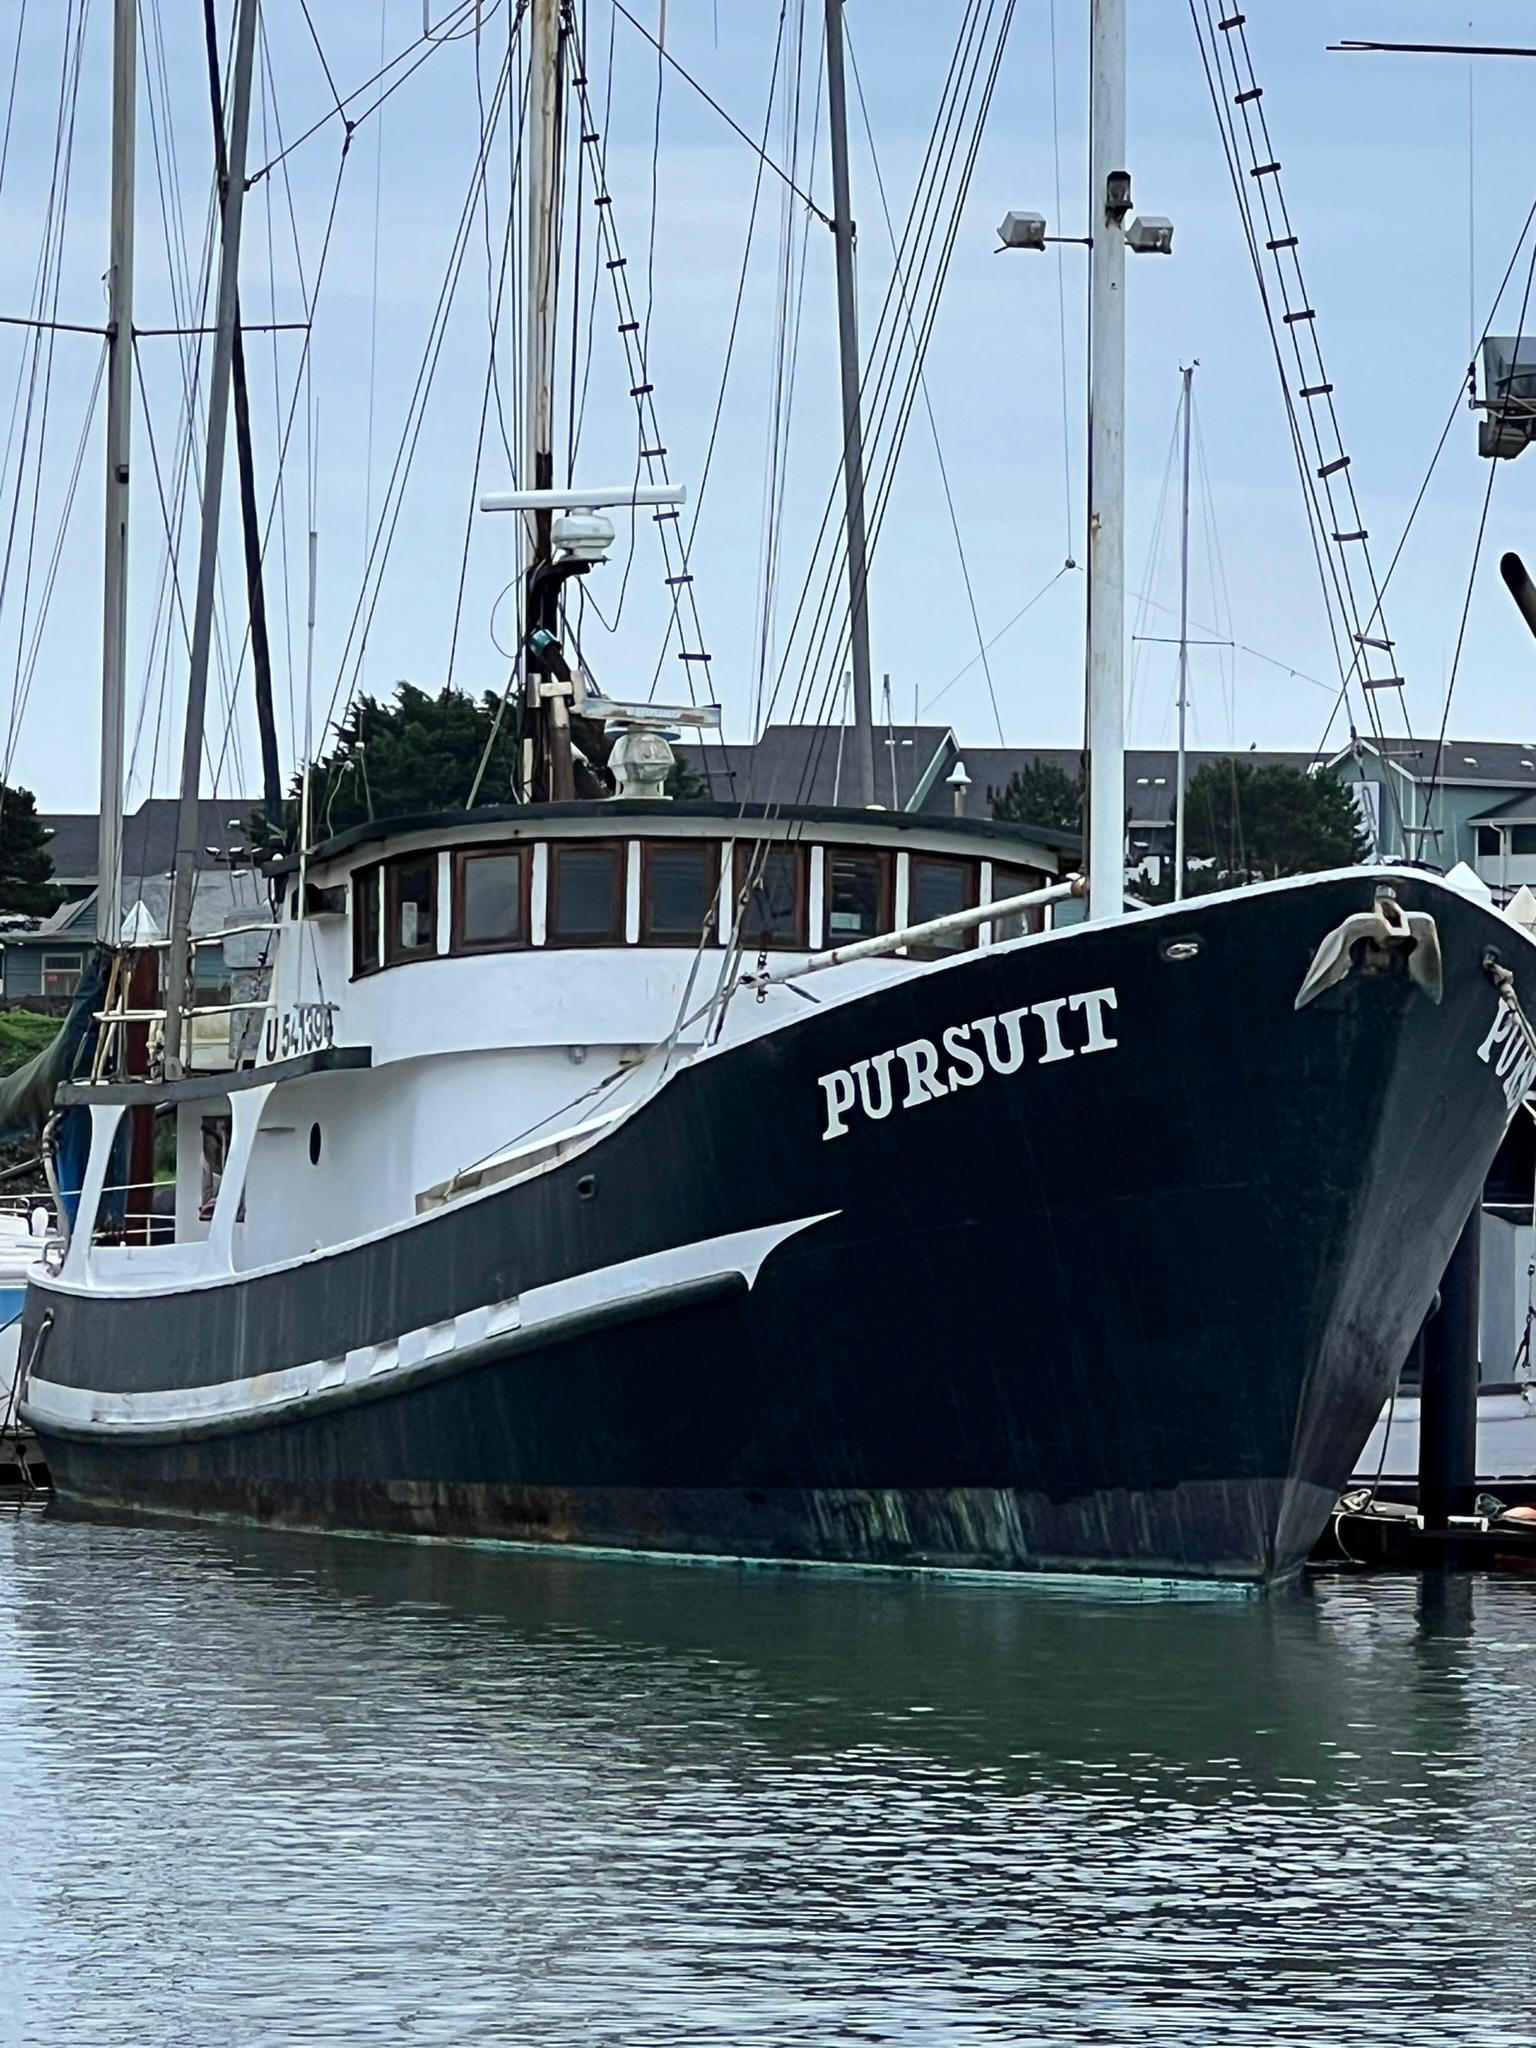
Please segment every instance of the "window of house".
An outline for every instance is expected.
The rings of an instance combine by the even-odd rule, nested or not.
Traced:
[[[892,859],[889,853],[829,847],[825,848],[825,917],[824,944],[831,947],[873,937],[892,929]]]
[[[1476,829],[1476,849],[1479,856],[1497,858],[1500,852],[1500,835],[1497,828],[1479,825]]]
[[[975,906],[977,899],[978,870],[974,862],[935,856],[912,855],[909,868],[909,922],[917,924]],[[923,957],[934,957],[966,949],[976,944],[975,927],[944,936],[912,951]]]
[[[1516,856],[1536,854],[1536,825],[1514,825],[1509,832],[1510,852]]]
[[[614,843],[552,842],[549,847],[547,942],[552,945],[621,944],[624,930],[624,848]]]
[[[990,900],[994,902],[1030,892],[1046,885],[1047,877],[1032,869],[998,863],[993,866]],[[997,922],[991,927],[994,944],[1043,930],[1044,905],[1020,912]]]
[[[74,995],[81,975],[82,957],[80,953],[45,952],[42,957],[41,972],[41,992],[45,997],[68,998]]]
[[[528,944],[531,849],[521,848],[468,850],[457,853],[454,860],[455,913],[453,939],[456,950],[472,951],[516,948]]]
[[[352,928],[354,977],[372,971],[381,965],[380,934],[381,868],[376,865],[355,871],[352,880]]]
[[[698,946],[702,934],[706,942],[714,937],[719,861],[719,847],[707,842],[646,842],[643,848],[640,931],[642,943]]]
[[[435,852],[392,861],[385,869],[385,961],[389,966],[435,955],[437,926],[437,858]]]
[[[804,849],[767,848],[760,844],[738,844],[735,855],[735,890],[741,918],[741,942],[744,947],[804,949],[807,944],[807,855]]]

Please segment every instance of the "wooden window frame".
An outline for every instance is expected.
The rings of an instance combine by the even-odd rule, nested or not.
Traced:
[[[532,888],[533,844],[521,841],[514,844],[491,843],[451,849],[451,926],[449,936],[449,957],[472,957],[487,954],[530,950],[532,943]],[[469,941],[463,937],[465,901],[465,869],[476,858],[508,857],[514,854],[520,859],[519,901],[522,936],[514,940]]]
[[[669,838],[647,839],[640,842],[641,852],[638,944],[651,947],[697,947],[701,937],[706,946],[718,945],[719,905],[722,845],[718,840],[678,836]],[[658,852],[674,852],[680,849],[701,848],[707,857],[706,890],[713,905],[700,932],[687,937],[653,931],[650,922],[650,884],[653,855]]]
[[[821,945],[828,949],[847,944],[862,943],[865,938],[886,935],[895,930],[896,854],[894,849],[861,845],[825,843],[820,849],[823,857],[822,924]],[[839,857],[876,861],[880,871],[879,894],[876,913],[877,925],[875,933],[855,935],[834,932],[831,925],[832,905],[831,861]]]
[[[969,876],[969,886],[966,898],[957,908],[962,910],[979,907],[980,873],[979,861],[960,856],[911,852],[908,857],[908,921],[912,924],[926,921],[915,908],[915,870],[921,863],[961,869]],[[909,957],[926,960],[949,958],[960,952],[975,949],[978,944],[978,928],[973,927],[957,935],[961,943],[950,946],[913,946],[907,949]]]
[[[351,877],[352,980],[364,978],[382,970],[384,965],[383,926],[383,862],[373,862],[353,871]],[[361,891],[371,883],[376,889],[373,904],[373,941],[376,957],[370,962],[364,963],[360,957],[359,941],[361,930],[358,914]]]
[[[787,938],[748,934],[743,920],[741,940],[743,950],[809,951],[809,848],[767,841],[767,853],[790,856],[794,861],[794,935]],[[758,838],[735,841],[732,876],[732,921],[734,925],[747,869],[755,855],[766,843]]]
[[[627,841],[621,839],[573,837],[569,839],[552,839],[547,842],[545,925],[545,946],[549,948],[574,949],[625,945],[626,915]],[[567,851],[576,852],[606,851],[616,856],[614,885],[610,893],[609,933],[602,936],[587,934],[564,936],[557,932],[560,856]]]
[[[382,964],[385,969],[409,965],[437,957],[437,937],[441,912],[438,883],[439,858],[436,848],[416,853],[400,855],[380,864],[383,869],[383,923]],[[431,876],[431,906],[433,935],[430,945],[399,951],[395,949],[396,914],[399,907],[398,876],[405,867],[427,867]]]
[[[993,860],[989,901],[994,903],[1006,899],[1008,895],[1048,887],[1052,877],[1026,862],[999,861]],[[1031,909],[1014,914],[1023,917],[1028,935],[1036,935],[1045,929],[1045,905],[1038,905]],[[999,885],[999,873],[1006,868],[1029,878],[1028,888],[1016,891]],[[992,942],[999,943],[998,927],[995,923],[990,929]]]

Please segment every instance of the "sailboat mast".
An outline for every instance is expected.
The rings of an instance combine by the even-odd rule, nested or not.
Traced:
[[[854,267],[855,227],[851,208],[842,14],[843,0],[826,0],[827,96],[831,148],[839,342],[844,441],[843,454],[853,689],[854,763],[859,805],[867,808],[875,803],[875,787],[871,673],[867,603],[867,548],[860,387],[860,371]]]
[[[164,1069],[167,1078],[179,1078],[181,1067],[182,1010],[190,980],[190,925],[198,837],[199,799],[221,499],[238,299],[238,268],[258,0],[239,0],[229,107],[227,177],[223,199],[221,257],[214,342],[209,385],[201,533],[179,795],[167,970]]]
[[[554,393],[558,246],[560,87],[560,0],[533,0],[529,10],[530,49],[528,197],[527,406],[526,487],[545,491],[554,487]],[[528,672],[526,683],[534,709],[541,710],[548,752],[548,793],[554,801],[570,800],[575,795],[568,701],[560,678]],[[530,513],[530,571],[550,560],[552,514],[548,509]]]
[[[1189,571],[1190,461],[1193,363],[1183,368],[1182,421],[1182,467],[1177,731],[1177,765],[1175,795],[1175,850],[1174,899],[1181,900],[1184,894],[1185,854],[1186,733],[1188,700],[1188,617]]]
[[[1091,249],[1088,540],[1089,917],[1095,921],[1120,916],[1124,908],[1124,616],[1125,216],[1129,209],[1129,179],[1124,169],[1126,145],[1125,0],[1091,0],[1090,203]]]
[[[132,411],[134,206],[136,103],[136,0],[115,0],[114,16],[110,236],[108,275],[108,344],[100,784],[97,871],[97,932],[103,942],[116,944],[121,916],[123,800],[126,672],[127,559]]]

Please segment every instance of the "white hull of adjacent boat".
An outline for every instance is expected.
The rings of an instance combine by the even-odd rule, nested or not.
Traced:
[[[1491,1492],[1509,1504],[1536,1499],[1536,1390],[1504,1389],[1479,1394],[1476,1473],[1478,1488]],[[1353,1482],[1359,1486],[1380,1483],[1382,1491],[1399,1496],[1416,1493],[1421,1402],[1417,1394],[1399,1396],[1379,1418],[1357,1464]]]

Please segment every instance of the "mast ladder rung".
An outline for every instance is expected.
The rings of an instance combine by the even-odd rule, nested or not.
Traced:
[[[580,138],[582,145],[595,145],[601,140],[600,131],[583,131]]]
[[[668,450],[663,446],[648,448],[641,447],[639,454],[641,460],[658,460],[666,457]]]
[[[1251,167],[1250,174],[1255,178],[1278,173],[1281,168],[1281,163],[1277,160]]]
[[[1362,685],[1366,690],[1399,689],[1404,686],[1404,679],[1400,676],[1392,676],[1376,678],[1367,675],[1362,677]]]
[[[678,575],[669,576],[664,579],[665,586],[674,587],[693,583],[694,578],[691,572],[685,572]]]
[[[1381,651],[1391,651],[1394,645],[1390,639],[1370,636],[1363,633],[1357,632],[1351,635],[1353,639],[1359,646],[1375,649]]]
[[[627,267],[627,258],[621,255],[607,260],[605,266],[611,271]]]
[[[655,388],[651,383],[647,382],[630,388],[629,395],[633,398],[639,398],[651,394]]]
[[[1218,30],[1222,32],[1229,32],[1244,25],[1247,16],[1239,12],[1218,21]]]
[[[1284,249],[1298,247],[1299,237],[1293,233],[1284,236],[1268,240],[1265,247],[1271,252],[1277,252]]]
[[[1325,382],[1315,385],[1301,387],[1299,395],[1304,399],[1312,399],[1331,394],[1335,388],[1331,382]]]
[[[593,204],[598,207],[612,207],[612,198],[610,194],[604,192],[593,195]]]
[[[573,87],[578,90],[585,89],[589,81],[585,75],[579,75],[572,78],[570,82]]]
[[[1251,88],[1237,93],[1234,98],[1234,105],[1243,105],[1257,100],[1262,96],[1263,88],[1257,85]]]
[[[1318,468],[1316,473],[1319,480],[1324,480],[1350,466],[1351,458],[1346,455],[1341,455],[1341,457]]]
[[[619,323],[617,330],[619,334],[640,332],[640,323],[636,320],[627,320]]]
[[[1298,311],[1285,313],[1282,317],[1284,324],[1291,325],[1303,322],[1314,320],[1316,316],[1314,309],[1306,308]]]
[[[675,506],[656,511],[653,515],[653,522],[658,523],[665,521],[677,521],[681,518],[679,511]]]
[[[1361,529],[1352,531],[1334,531],[1331,537],[1335,543],[1357,542],[1365,542],[1368,538],[1368,530]]]
[[[680,649],[678,658],[685,662],[702,662],[707,664],[712,658],[707,652],[692,652]]]

